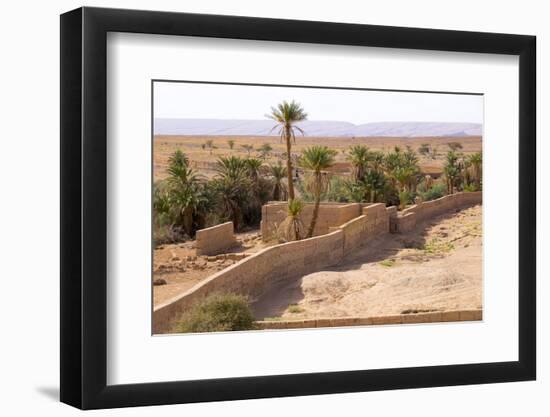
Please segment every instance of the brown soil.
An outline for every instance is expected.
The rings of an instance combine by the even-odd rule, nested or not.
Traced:
[[[192,164],[197,164],[196,169],[205,176],[212,177],[216,172],[208,168],[208,163],[213,164],[221,156],[238,156],[245,157],[249,154],[240,146],[244,144],[252,145],[255,149],[264,143],[268,143],[272,146],[273,150],[266,162],[276,162],[286,150],[284,145],[278,137],[272,136],[239,136],[168,136],[156,135],[154,139],[154,179],[157,180],[166,177],[166,170],[169,156],[179,148],[189,157]],[[420,137],[416,138],[368,137],[303,137],[299,136],[293,145],[292,152],[298,154],[306,147],[313,145],[324,145],[338,151],[337,163],[334,170],[340,174],[348,172],[350,167],[343,152],[353,145],[364,144],[373,150],[390,151],[395,145],[403,148],[409,144],[416,151],[421,144],[427,143],[438,149],[438,157],[434,159],[423,157],[419,155],[421,168],[424,173],[435,175],[441,173],[445,155],[448,150],[447,144],[451,142],[459,142],[463,147],[461,151],[467,154],[481,151],[482,145],[481,137],[477,136],[467,137]],[[201,147],[208,140],[212,140],[215,147],[212,151]],[[228,138],[235,141],[234,150],[229,149]],[[257,157],[259,153],[255,150],[249,155]]]
[[[482,307],[482,206],[476,206],[456,213],[436,218],[422,225],[418,225],[415,231],[400,235],[389,235],[373,242],[349,256],[337,267],[305,276],[272,291],[253,306],[257,318],[292,319],[346,317],[359,317],[466,309],[477,309]]]
[[[261,241],[261,237],[258,230],[248,232],[236,234],[238,244],[225,253],[214,256],[196,256],[195,241],[190,241],[178,244],[169,244],[160,246],[154,250],[153,263],[153,281],[160,280],[166,281],[166,285],[153,285],[153,301],[156,306],[186,291],[209,276],[233,264],[247,256],[269,245]]]

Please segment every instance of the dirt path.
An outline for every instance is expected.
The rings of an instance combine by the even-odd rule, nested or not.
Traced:
[[[305,276],[272,291],[252,306],[257,318],[303,319],[308,318],[387,315],[418,312],[481,308],[482,304],[482,210],[480,205],[462,211],[435,218],[430,222],[417,226],[416,230],[404,235],[387,235],[352,254],[336,267]]]

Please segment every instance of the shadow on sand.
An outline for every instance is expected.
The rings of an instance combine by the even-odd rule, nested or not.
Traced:
[[[418,224],[415,229],[407,233],[399,234],[388,234],[372,241],[346,255],[340,263],[332,267],[323,268],[322,271],[332,271],[337,272],[359,270],[367,263],[375,263],[390,259],[403,249],[412,248],[420,249],[424,248],[427,242],[428,231],[442,221],[451,218],[468,207],[464,207],[438,216]],[[251,304],[251,308],[257,320],[281,316],[290,305],[299,303],[305,296],[302,289],[303,276],[298,276],[293,279],[287,279],[271,289],[259,299]],[[422,256],[409,255],[407,259],[420,261]]]

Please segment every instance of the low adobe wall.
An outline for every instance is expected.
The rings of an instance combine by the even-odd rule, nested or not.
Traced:
[[[407,208],[399,213],[397,217],[392,218],[390,226],[390,230],[395,233],[405,233],[415,228],[416,224],[450,211],[478,204],[482,204],[482,191],[477,192],[462,192],[444,196],[438,199],[433,200],[420,203]]]
[[[361,215],[362,208],[366,204],[356,203],[321,203],[319,209],[319,213],[313,235],[317,236],[325,234],[329,232],[329,228],[341,225],[346,222]],[[287,217],[287,202],[270,202],[262,207],[262,216],[261,227],[262,239],[265,241],[272,239],[276,234],[277,228],[282,221]],[[314,203],[306,203],[299,217],[307,230],[311,220],[314,207]]]
[[[197,255],[214,255],[220,253],[236,244],[236,239],[234,235],[234,230],[232,221],[208,228],[201,229],[196,232],[196,251]]]
[[[379,325],[408,324],[444,322],[469,321],[479,321],[483,319],[481,309],[473,310],[458,310],[409,314],[400,314],[383,316],[361,317],[348,317],[324,318],[297,320],[285,320],[257,321],[256,324],[259,329],[291,329],[333,327]]]
[[[285,243],[267,248],[213,275],[181,295],[155,308],[153,314],[153,333],[164,333],[169,331],[174,320],[183,312],[195,303],[203,299],[208,295],[217,292],[230,292],[248,296],[250,301],[256,300],[279,282],[308,274],[336,264],[343,258],[343,238],[344,234],[340,229],[331,233],[321,236],[303,240]]]
[[[369,242],[373,239],[389,232],[389,226],[390,218],[395,212],[395,207],[386,208],[384,203],[378,203],[367,206],[362,209],[362,215],[351,220],[337,227],[332,227],[328,229],[331,231],[338,230],[342,230],[344,234],[344,253],[346,254],[355,249]]]

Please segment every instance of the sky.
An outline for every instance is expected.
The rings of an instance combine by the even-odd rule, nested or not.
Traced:
[[[460,122],[483,123],[483,96],[477,95],[420,93],[357,90],[252,86],[185,83],[175,82],[154,82],[154,118],[242,119],[251,120],[264,120],[271,107],[285,100],[297,100],[307,113],[309,120],[342,121],[358,124],[393,121]]]

